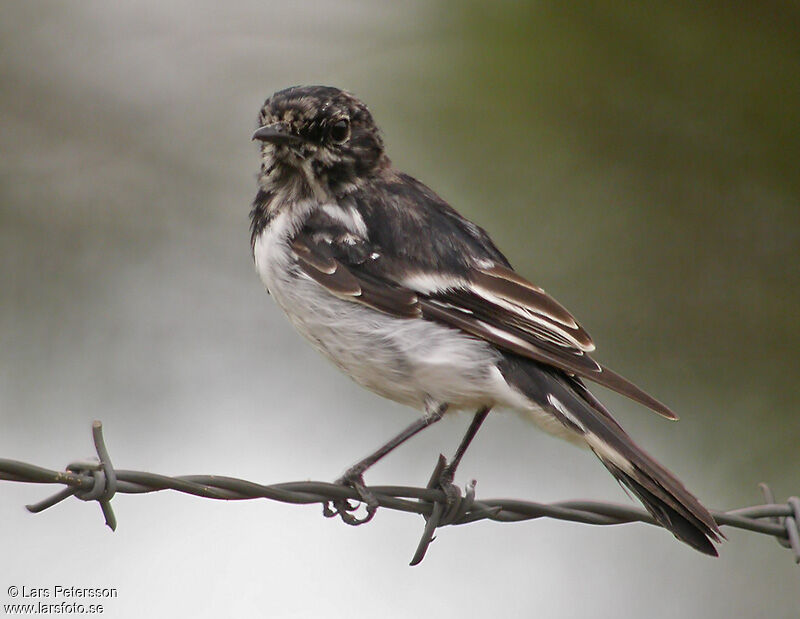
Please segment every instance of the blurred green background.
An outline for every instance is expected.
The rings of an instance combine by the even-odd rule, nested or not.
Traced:
[[[800,493],[800,360],[800,10],[796,2],[672,3],[365,2],[95,2],[4,3],[0,37],[0,455],[57,468],[90,451],[89,422],[101,418],[116,466],[171,474],[220,473],[268,482],[330,478],[408,423],[414,413],[359,390],[302,342],[262,289],[249,256],[247,218],[259,157],[249,140],[261,102],[275,90],[299,83],[324,83],[352,90],[371,106],[396,166],[420,178],[491,234],[518,270],[561,300],[594,336],[601,361],[640,384],[682,414],[680,424],[666,424],[630,402],[597,389],[628,429],[711,507],[725,509],[758,502],[757,481],[769,481],[780,497]],[[491,614],[556,617],[798,617],[800,589],[790,554],[766,537],[733,531],[716,562],[694,554],[660,531],[636,525],[603,529],[543,521],[505,526],[488,523],[442,531],[421,568],[407,568],[423,520],[384,512],[371,525],[355,530],[321,518],[316,509],[254,503],[214,504],[183,496],[117,497],[118,532],[103,529],[96,506],[73,502],[33,517],[20,507],[43,496],[45,489],[2,483],[0,498],[4,555],[0,586],[69,584],[120,588],[106,616],[139,617],[146,615],[328,617]],[[512,415],[496,415],[488,421],[461,469],[462,481],[476,476],[479,494],[545,501],[579,497],[628,501],[593,457],[542,435]],[[423,485],[439,451],[451,453],[469,418],[455,416],[402,449],[370,473],[369,482]]]

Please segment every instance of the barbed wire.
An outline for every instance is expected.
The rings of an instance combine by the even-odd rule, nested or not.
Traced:
[[[322,504],[325,516],[344,515],[330,508],[331,503],[344,501],[345,509],[355,511],[360,497],[355,489],[334,483],[305,481],[264,485],[228,476],[204,475],[168,476],[145,472],[114,469],[105,444],[101,422],[94,421],[92,431],[97,459],[72,462],[61,472],[10,459],[0,459],[0,480],[28,483],[65,485],[63,489],[40,502],[26,506],[30,512],[39,513],[72,496],[84,501],[98,501],[107,525],[115,531],[117,522],[110,502],[116,493],[139,494],[171,490],[206,498],[222,500],[245,500],[261,498],[292,504]],[[411,563],[415,565],[422,561],[438,527],[458,525],[484,520],[500,522],[519,522],[543,517],[594,525],[615,525],[636,522],[659,526],[645,510],[631,506],[584,500],[561,501],[550,504],[511,499],[475,499],[475,480],[466,485],[464,496],[448,496],[436,486],[447,460],[441,454],[427,487],[372,486],[368,488],[382,508],[420,514],[426,519],[426,526]],[[765,504],[732,510],[711,512],[717,524],[773,536],[781,546],[792,549],[796,563],[800,563],[800,497],[790,497],[786,503],[777,503],[767,484],[760,484]]]

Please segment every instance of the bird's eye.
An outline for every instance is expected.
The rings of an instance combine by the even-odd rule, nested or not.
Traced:
[[[343,143],[350,137],[350,124],[348,119],[343,118],[336,121],[330,128],[329,135],[332,142],[339,143]]]

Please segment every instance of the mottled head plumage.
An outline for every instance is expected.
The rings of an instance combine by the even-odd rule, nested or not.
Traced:
[[[277,177],[286,182],[288,176],[299,176],[309,184],[335,195],[357,185],[360,179],[367,178],[376,170],[388,165],[379,131],[366,105],[350,93],[329,86],[296,86],[276,92],[263,105],[258,118],[259,128],[253,137],[262,141],[262,188],[266,189]]]

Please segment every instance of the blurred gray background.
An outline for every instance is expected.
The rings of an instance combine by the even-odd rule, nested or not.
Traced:
[[[115,466],[170,474],[217,473],[267,482],[332,478],[413,419],[414,412],[360,390],[302,342],[262,289],[249,257],[247,217],[259,161],[250,139],[259,106],[271,92],[293,84],[322,83],[348,88],[369,103],[397,166],[420,178],[492,234],[517,268],[572,309],[598,342],[598,358],[670,404],[683,418],[673,425],[614,395],[597,390],[629,430],[711,507],[725,509],[758,503],[757,481],[768,480],[781,498],[800,492],[798,389],[800,330],[800,17],[796,2],[597,4],[453,2],[157,2],[5,2],[0,35],[0,455],[55,468],[91,453],[90,422],[102,418]],[[370,525],[356,529],[322,518],[319,509],[260,502],[218,503],[172,493],[114,498],[120,528],[113,534],[103,526],[98,506],[73,500],[35,517],[22,508],[51,489],[3,482],[0,486],[0,599],[9,585],[115,586],[120,597],[107,603],[106,616],[436,617],[798,617],[800,577],[789,553],[764,536],[731,530],[718,561],[696,554],[662,531],[641,525],[600,528],[548,521],[506,525],[484,523],[442,530],[421,567],[407,567],[424,522],[419,517],[382,511]],[[629,501],[593,456],[541,434],[511,414],[492,415],[460,469],[459,483],[475,476],[479,495],[547,501],[574,498]],[[463,415],[445,420],[374,468],[367,482],[424,485],[438,452],[451,453],[470,419]]]

